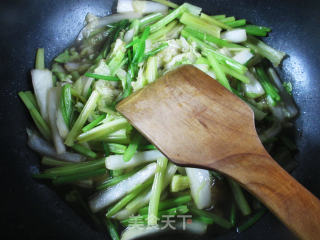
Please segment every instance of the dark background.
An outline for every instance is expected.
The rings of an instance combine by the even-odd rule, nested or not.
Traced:
[[[33,67],[35,51],[37,47],[44,47],[46,52],[46,61],[47,65],[52,58],[70,44],[83,26],[85,16],[88,11],[98,15],[109,14],[114,1],[102,0],[0,0],[0,7],[0,121],[0,145],[1,153],[0,157],[1,195],[0,215],[3,240],[21,236],[25,239],[105,239],[105,233],[95,231],[65,203],[57,193],[48,186],[31,178],[32,172],[36,172],[38,168],[39,157],[30,151],[26,146],[26,138],[25,127],[33,125],[24,107],[17,97],[17,91],[31,89],[31,82],[28,71]],[[218,0],[204,1],[188,1],[203,7],[204,11],[211,14],[225,13],[238,18],[245,18],[253,23],[270,27],[274,30],[265,41],[277,49],[287,52],[290,57],[285,60],[280,74],[287,81],[291,81],[293,85],[293,95],[300,109],[300,117],[295,121],[298,130],[297,141],[299,152],[296,156],[300,166],[294,171],[294,176],[304,185],[317,196],[320,197],[320,117],[319,113],[320,93],[320,1],[314,0],[266,0],[262,1],[248,0],[237,1],[229,0]],[[284,226],[269,213],[251,229],[239,235],[231,233],[218,239],[294,239]]]

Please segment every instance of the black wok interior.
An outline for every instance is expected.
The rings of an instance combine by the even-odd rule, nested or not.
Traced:
[[[21,237],[25,239],[109,239],[106,233],[93,229],[87,221],[68,206],[58,194],[48,185],[32,179],[31,174],[37,171],[39,164],[39,157],[27,148],[25,128],[33,125],[23,105],[17,97],[17,91],[31,89],[31,80],[28,71],[33,67],[35,51],[37,47],[44,47],[46,51],[46,63],[49,64],[52,58],[73,42],[75,37],[83,26],[86,13],[91,12],[98,15],[105,15],[110,13],[114,4],[114,0],[0,0],[0,24],[2,28],[0,32],[0,75],[1,79],[0,96],[0,120],[1,164],[0,169],[1,183],[1,218],[2,236],[6,239]],[[293,174],[298,180],[317,196],[320,197],[320,93],[320,0],[266,0],[262,1],[250,0],[193,0],[188,2],[201,6],[206,13],[213,14],[225,13],[228,15],[246,19],[255,24],[271,27],[273,31],[266,40],[270,45],[288,53],[289,57],[284,62],[282,68],[279,72],[283,79],[292,83],[293,87],[293,95],[300,110],[300,115],[296,122],[297,129],[296,140],[299,151],[296,156],[299,164]],[[293,235],[269,212],[265,217],[249,230],[240,234],[232,233],[222,236],[216,239],[254,239],[258,240],[277,239],[294,239]],[[201,239],[212,239],[209,234]],[[184,1],[174,1],[180,3]]]

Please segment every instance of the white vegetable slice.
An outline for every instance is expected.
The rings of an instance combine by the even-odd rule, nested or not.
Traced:
[[[127,218],[131,215],[136,213],[140,208],[146,206],[149,202],[151,194],[151,189],[147,189],[135,199],[126,206],[126,208],[118,212],[114,217],[117,219],[122,220]],[[176,172],[178,167],[172,163],[169,163],[167,167],[162,189],[163,190],[168,186],[171,181],[172,178]]]
[[[257,98],[265,94],[265,92],[261,84],[260,83],[251,72],[248,71],[246,74],[247,77],[249,78],[250,82],[246,84],[243,83],[243,85],[244,91],[247,97],[253,98]]]
[[[51,127],[53,142],[57,153],[60,154],[65,152],[66,148],[63,142],[63,140],[58,131],[56,118],[57,110],[59,107],[59,98],[60,94],[59,91],[60,89],[56,87],[49,89],[48,96],[48,108],[49,122]]]
[[[274,83],[280,91],[280,94],[283,101],[285,105],[286,109],[287,116],[285,117],[291,118],[295,117],[298,113],[298,110],[292,98],[289,94],[284,88],[281,81],[278,76],[276,72],[273,68],[269,68],[268,71],[268,72]]]
[[[156,159],[160,157],[164,157],[164,156],[160,151],[156,150],[149,150],[151,151],[138,152],[133,156],[131,160],[127,162],[123,161],[123,155],[111,155],[107,157],[106,157],[105,161],[107,170],[108,169],[113,170],[125,169],[148,163],[149,162],[156,161]]]
[[[246,50],[243,50],[237,53],[237,54],[232,58],[236,61],[242,64],[246,64],[250,59],[254,57],[254,56],[250,51],[249,49],[244,49]]]
[[[91,21],[82,29],[77,38],[77,41],[81,41],[84,38],[88,38],[92,32],[96,30],[97,29],[107,26],[109,24],[120,21],[126,19],[133,19],[140,18],[142,15],[140,13],[134,12],[128,12],[126,13],[118,14],[114,14],[94,20]]]
[[[69,130],[63,118],[62,112],[60,108],[58,108],[57,112],[56,121],[56,125],[60,135],[63,139],[65,139],[69,132]]]
[[[31,72],[32,82],[34,90],[38,105],[40,109],[40,112],[42,116],[45,120],[48,120],[47,104],[47,100],[48,92],[53,86],[52,75],[51,71],[50,71],[46,69],[42,70],[38,69],[32,69]]]
[[[29,129],[27,129],[28,139],[28,146],[33,150],[38,153],[42,155],[51,157],[65,161],[74,162],[80,162],[85,160],[86,158],[85,156],[75,153],[66,152],[61,154],[57,154],[55,150],[48,142],[41,138],[36,134],[34,133]]]
[[[168,11],[168,7],[162,4],[156,2],[148,1],[142,1],[124,0],[118,0],[117,11],[118,13],[137,12],[141,13],[142,14],[157,12],[166,12]]]
[[[151,163],[144,168],[133,175],[132,176],[105,190],[100,192],[89,201],[89,205],[92,211],[93,212],[97,212],[108,206],[121,198],[132,191],[133,190],[140,184],[142,184],[149,179],[155,174],[156,168],[156,163]]]
[[[240,43],[246,41],[247,39],[247,37],[246,30],[242,29],[233,29],[235,30],[231,30],[221,33],[221,38],[228,41],[236,43]]]
[[[189,177],[191,192],[191,194],[195,203],[197,208],[199,209],[203,209],[207,207],[211,206],[211,179],[210,174],[208,170],[193,168],[186,168],[187,176]]]

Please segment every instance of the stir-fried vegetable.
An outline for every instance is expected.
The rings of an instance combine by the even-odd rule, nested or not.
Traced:
[[[258,201],[245,192],[238,183],[216,172],[194,168],[182,168],[170,163],[160,151],[132,127],[115,109],[116,104],[125,97],[153,82],[159,77],[183,64],[192,64],[212,77],[248,104],[253,110],[260,139],[271,153],[277,153],[278,162],[291,170],[294,165],[289,159],[296,148],[285,131],[298,111],[291,96],[292,86],[289,82],[282,83],[273,67],[278,67],[286,54],[274,49],[256,37],[266,36],[270,32],[270,28],[248,24],[246,20],[220,14],[213,16],[203,13],[201,8],[188,3],[178,5],[166,0],[145,1],[119,0],[117,6],[118,13],[104,17],[97,17],[89,13],[86,18],[87,24],[80,33],[75,44],[57,56],[50,69],[46,68],[44,58],[44,48],[37,49],[35,68],[31,72],[34,91],[19,92],[19,96],[27,108],[39,132],[28,129],[29,146],[42,156],[41,164],[48,168],[33,177],[41,179],[49,179],[56,185],[64,184],[87,189],[83,191],[73,190],[68,199],[78,199],[94,221],[104,223],[112,239],[131,239],[152,234],[167,232],[165,218],[170,216],[174,222],[170,221],[177,230],[185,230],[195,234],[205,234],[208,225],[214,224],[225,230],[236,229],[240,232],[248,228],[264,214],[265,210]],[[119,221],[126,229],[120,234]],[[139,220],[140,228],[134,226]],[[84,199],[89,199],[89,204],[85,203]]]

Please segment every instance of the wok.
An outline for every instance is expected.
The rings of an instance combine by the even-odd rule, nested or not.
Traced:
[[[1,165],[0,170],[2,193],[1,216],[2,236],[7,239],[19,237],[38,239],[106,239],[106,233],[94,229],[87,218],[79,216],[51,187],[38,181],[33,180],[31,175],[39,166],[39,157],[26,147],[26,139],[25,128],[32,125],[30,118],[17,96],[17,91],[31,89],[31,83],[29,71],[33,66],[35,50],[39,47],[44,47],[46,51],[46,61],[48,65],[52,58],[73,42],[83,25],[85,15],[88,11],[98,15],[108,15],[114,7],[114,1],[102,0],[57,0],[53,1],[45,0],[41,1],[33,0],[1,0],[0,5],[0,42],[1,56],[0,60],[1,82],[0,89]],[[280,74],[283,79],[292,83],[293,87],[293,95],[300,110],[300,114],[296,122],[297,131],[295,138],[299,151],[296,156],[299,165],[292,174],[317,197],[320,197],[320,106],[320,47],[319,43],[320,35],[320,2],[316,0],[267,0],[263,1],[247,0],[238,1],[226,0],[191,0],[187,2],[201,6],[205,12],[212,14],[226,13],[227,15],[245,18],[255,24],[269,26],[274,30],[265,41],[277,49],[287,52],[289,56],[284,62]],[[271,239],[294,239],[294,237],[273,215],[269,213],[253,227],[241,234],[229,233],[216,239],[258,239],[262,240]],[[213,239],[211,231],[201,239]],[[180,3],[184,1],[174,1]]]

